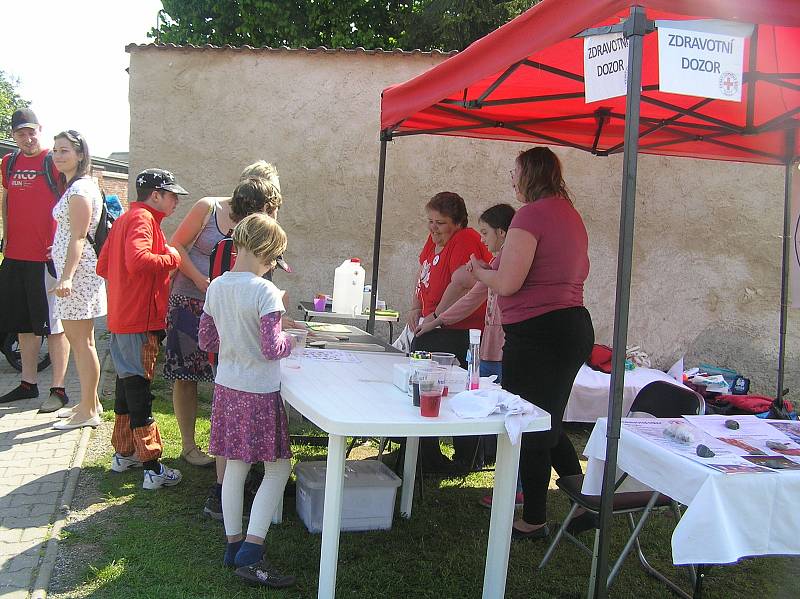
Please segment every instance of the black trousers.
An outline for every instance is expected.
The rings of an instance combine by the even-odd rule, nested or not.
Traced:
[[[466,367],[466,354],[469,347],[469,331],[465,329],[438,328],[415,338],[412,344],[412,351],[446,352],[454,354],[462,367]],[[476,450],[480,438],[476,436],[457,436],[452,438],[455,451],[454,460],[466,468],[472,466],[473,458],[476,454]],[[446,458],[442,455],[438,437],[422,437],[420,441],[420,454],[423,465],[434,469],[446,462]],[[483,456],[478,455],[476,461],[479,466],[483,464]],[[456,392],[461,390],[450,391]]]
[[[520,475],[524,496],[523,519],[530,524],[546,523],[546,504],[551,468],[555,468],[560,477],[579,474],[581,470],[575,449],[563,430],[562,421],[565,408],[578,370],[589,356],[594,342],[594,332],[590,315],[584,307],[575,307],[550,312],[518,323],[503,325],[505,340],[503,355],[503,388],[518,395],[550,413],[551,417],[551,430],[544,432],[522,434],[520,465]]]

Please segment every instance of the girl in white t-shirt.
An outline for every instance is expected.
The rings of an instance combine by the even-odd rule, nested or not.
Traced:
[[[263,556],[264,540],[272,517],[282,497],[291,469],[291,453],[286,414],[280,394],[280,360],[291,353],[292,338],[281,331],[281,319],[284,309],[281,291],[261,275],[275,267],[275,259],[286,250],[286,234],[274,219],[260,212],[244,218],[233,230],[233,239],[238,253],[234,268],[212,281],[208,288],[199,327],[199,348],[219,354],[212,410],[210,453],[228,458],[222,489],[223,517],[227,542],[224,558],[224,566],[236,568],[236,574],[249,581],[280,589],[294,583],[295,577],[279,573]],[[253,501],[246,538],[242,533],[244,483],[251,465],[259,461],[264,462],[265,475]]]

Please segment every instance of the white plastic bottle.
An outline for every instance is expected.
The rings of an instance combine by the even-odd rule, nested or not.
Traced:
[[[480,385],[480,351],[481,329],[469,329],[470,344],[467,356],[467,379],[466,390],[472,390],[479,389]]]
[[[332,312],[353,315],[361,314],[363,309],[362,303],[365,272],[358,258],[352,258],[345,261],[335,269],[334,284],[332,306]]]

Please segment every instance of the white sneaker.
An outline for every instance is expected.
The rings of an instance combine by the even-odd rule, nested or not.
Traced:
[[[112,459],[111,470],[120,473],[126,471],[131,468],[141,468],[143,465],[141,461],[133,454],[130,456],[123,456],[119,453],[115,453]]]
[[[164,486],[175,486],[181,481],[182,476],[180,471],[161,464],[161,473],[159,474],[152,470],[146,469],[144,473],[143,488],[152,490],[160,488]]]
[[[73,406],[71,407],[66,407],[61,409],[56,412],[56,418],[71,418],[74,414],[73,409],[78,406]],[[98,403],[96,412],[98,415],[102,415],[104,411],[102,404]]]

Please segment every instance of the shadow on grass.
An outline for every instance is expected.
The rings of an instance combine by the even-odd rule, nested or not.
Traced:
[[[200,515],[211,473],[186,467],[184,481],[176,488],[151,493],[141,489],[141,471],[111,476],[102,464],[87,467],[87,475],[97,478],[107,508],[65,532],[63,551],[78,551],[88,556],[80,588],[93,597],[265,597],[266,590],[245,586],[233,573],[220,567],[224,545],[222,525]],[[341,534],[337,597],[479,597],[482,584],[490,512],[476,503],[487,490],[487,483],[467,480],[463,485],[451,479],[427,479],[425,497],[416,499],[411,520],[395,518],[392,530]],[[590,561],[567,542],[561,543],[547,569],[537,573],[537,566],[547,546],[544,542],[526,541],[512,543],[506,597],[576,598],[585,596]],[[321,536],[308,533],[295,514],[294,497],[285,499],[283,523],[269,528],[267,556],[280,567],[298,577],[297,587],[281,592],[270,591],[268,596],[315,597]],[[706,597],[795,597],[793,581],[800,571],[796,560],[768,558],[712,569],[706,583]],[[669,538],[673,524],[668,516],[655,515],[642,536],[643,547],[656,566],[675,576],[681,576],[670,564]],[[613,597],[667,597],[666,589],[641,571],[633,558],[627,562],[613,588]],[[564,516],[568,506],[564,498],[555,490],[550,497],[551,523]],[[612,551],[619,551],[624,540],[625,524],[617,518]]]
[[[267,557],[284,571],[298,576],[296,586],[283,592],[249,587],[221,565],[224,541],[222,524],[203,517],[202,505],[214,477],[213,470],[192,467],[179,460],[180,442],[170,403],[161,399],[153,406],[165,440],[165,464],[179,467],[185,476],[179,487],[154,491],[143,491],[141,470],[111,475],[108,470],[111,448],[103,458],[85,465],[81,476],[88,477],[103,508],[65,529],[60,550],[82,556],[75,567],[71,592],[59,588],[60,597],[131,598],[197,598],[316,597],[321,536],[309,534],[296,515],[294,495],[285,497],[283,524],[271,526],[267,539]],[[391,531],[341,533],[336,596],[359,598],[468,598],[481,596],[490,512],[476,503],[492,486],[493,474],[484,472],[456,478],[425,477],[424,497],[416,496],[411,520],[395,517]],[[585,598],[590,566],[589,559],[564,540],[545,570],[536,571],[548,543],[543,541],[512,542],[505,597],[512,598]],[[786,558],[765,558],[712,569],[705,584],[705,596],[711,599],[765,597],[784,599],[797,596],[794,581],[800,573],[800,561]],[[670,536],[674,523],[668,515],[656,514],[641,535],[644,550],[653,564],[675,578],[682,576],[671,564]],[[614,598],[671,597],[665,587],[647,576],[630,557],[611,591]],[[554,526],[568,511],[567,499],[560,492],[550,491],[549,520]],[[314,445],[294,445],[296,460],[325,459],[326,448]],[[612,556],[622,547],[627,529],[623,519],[615,519]],[[202,403],[198,439],[208,442],[208,404]],[[580,451],[587,436],[579,432],[574,440]],[[304,433],[314,434],[311,425],[300,423]],[[153,389],[162,398],[168,395],[168,388]],[[591,544],[591,534],[583,535]]]

